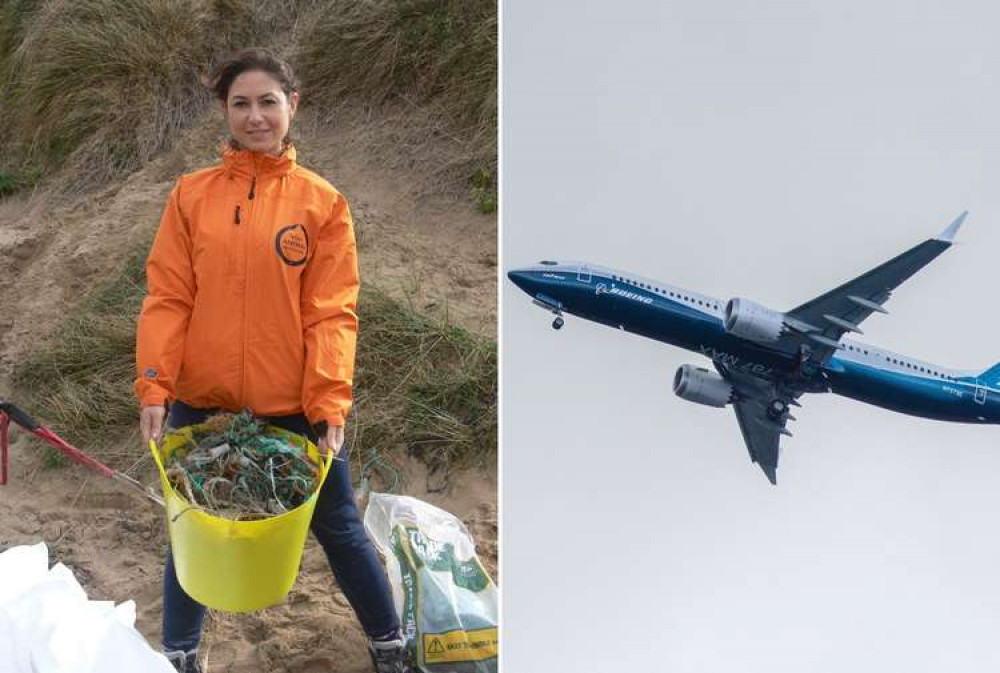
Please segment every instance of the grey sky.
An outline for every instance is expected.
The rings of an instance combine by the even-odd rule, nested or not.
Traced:
[[[796,306],[939,232],[963,209],[971,210],[957,245],[899,289],[887,306],[892,315],[869,318],[862,341],[954,368],[982,369],[1000,360],[997,268],[1000,255],[1000,6],[983,2],[617,2],[539,0],[503,3],[503,266],[507,269],[546,258],[589,260],[719,297],[744,296],[780,310]],[[548,327],[552,319],[504,279],[502,341],[504,670],[509,673],[648,671],[754,673],[877,671],[1000,671],[1000,541],[1000,428],[940,423],[904,416],[831,395],[807,395],[785,442],[776,489],[748,459],[733,413],[684,402],[671,393],[672,374],[681,363],[707,363],[698,355],[569,317],[561,333]]]

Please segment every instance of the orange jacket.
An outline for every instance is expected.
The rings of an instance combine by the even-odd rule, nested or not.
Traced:
[[[357,328],[356,304],[359,282],[353,224],[346,201],[326,180],[295,164],[295,148],[290,148],[278,158],[245,151],[225,150],[223,164],[180,177],[171,193],[147,262],[148,295],[143,303],[137,331],[137,378],[134,390],[143,406],[178,399],[197,408],[250,409],[261,415],[283,415],[303,412],[313,424],[343,425],[350,407]]]

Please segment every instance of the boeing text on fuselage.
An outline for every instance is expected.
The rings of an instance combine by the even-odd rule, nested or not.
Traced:
[[[653,304],[653,299],[630,291],[619,288],[612,284],[609,289],[605,283],[599,283],[595,289],[596,295],[609,294],[620,296],[645,304]]]

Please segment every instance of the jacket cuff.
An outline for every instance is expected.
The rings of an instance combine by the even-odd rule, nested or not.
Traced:
[[[170,396],[168,392],[160,386],[146,381],[142,381],[136,386],[141,407],[150,406],[167,406]]]
[[[338,427],[344,425],[344,417],[337,415],[328,415],[326,419],[320,420],[315,422],[311,421],[310,422],[314,431],[318,437],[323,437],[330,426]]]

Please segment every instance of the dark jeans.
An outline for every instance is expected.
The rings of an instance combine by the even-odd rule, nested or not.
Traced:
[[[383,636],[399,629],[399,623],[386,576],[372,544],[366,534],[354,501],[348,461],[335,460],[320,492],[311,523],[311,530],[323,548],[338,584],[354,609],[365,632],[371,637]],[[190,651],[198,647],[206,608],[187,595],[177,580],[171,552],[168,548],[164,578],[163,624],[163,643],[165,651],[178,650]],[[170,408],[169,427],[178,428],[202,422],[216,410],[198,410],[178,401]],[[317,437],[304,415],[298,415],[267,418],[269,423],[307,437],[316,443]]]

